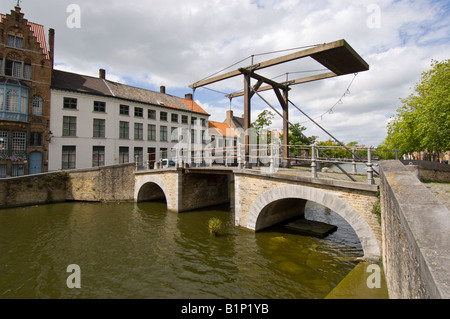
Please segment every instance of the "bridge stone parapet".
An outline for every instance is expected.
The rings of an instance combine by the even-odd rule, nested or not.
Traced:
[[[450,212],[419,180],[416,175],[410,171],[408,165],[404,166],[400,161],[382,161],[380,165],[382,222],[383,232],[383,261],[390,298],[398,299],[427,298],[450,298],[450,278],[449,274],[450,264]]]
[[[372,213],[373,207],[378,200],[377,192],[379,186],[367,184],[328,179],[310,178],[303,176],[294,176],[278,174],[263,174],[249,170],[235,170],[235,222],[236,226],[258,231],[275,224],[297,216],[301,217],[304,213],[304,208],[306,201],[313,201],[329,208],[338,214],[350,224],[360,239],[366,258],[379,258],[381,254],[381,228],[376,215]]]

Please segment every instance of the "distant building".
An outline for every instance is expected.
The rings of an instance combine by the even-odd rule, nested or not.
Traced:
[[[48,170],[49,119],[50,111],[50,87],[53,65],[54,29],[49,29],[49,40],[50,48],[47,48],[47,43],[43,26],[26,20],[18,5],[7,15],[0,14],[0,153],[0,178],[45,172]]]
[[[207,150],[212,150],[205,156],[207,159],[207,163],[211,162],[213,164],[237,164],[238,144],[238,136],[239,132],[229,126],[228,124],[214,121],[209,121],[208,128],[210,140],[210,144]]]
[[[208,143],[208,115],[192,98],[192,94],[186,94],[185,98],[179,98],[165,93],[165,87],[161,87],[159,93],[106,80],[106,71],[100,68],[99,77],[95,77],[54,70],[51,89],[51,101],[52,109],[50,121],[50,128],[53,134],[51,139],[49,171],[101,166],[132,162],[137,162],[139,167],[154,168],[154,162],[168,158],[176,159],[181,157],[188,162],[203,162],[201,149]],[[176,152],[182,148],[190,152]],[[192,148],[199,152],[191,152]]]

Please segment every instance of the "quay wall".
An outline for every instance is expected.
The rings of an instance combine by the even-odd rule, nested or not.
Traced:
[[[134,191],[134,164],[115,165],[96,168],[70,170],[17,177],[0,179],[0,208],[4,208],[33,205],[54,203],[68,201],[133,201]]]
[[[383,261],[390,299],[416,299],[420,298],[445,299],[450,298],[450,276],[448,272],[450,268],[450,217],[449,210],[441,203],[435,197],[420,181],[415,173],[399,161],[381,161],[380,166],[380,182],[382,217],[383,249]]]

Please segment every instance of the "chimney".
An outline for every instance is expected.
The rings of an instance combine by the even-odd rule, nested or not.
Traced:
[[[54,48],[55,30],[52,28],[50,28],[49,31],[49,57],[52,63],[52,68],[53,70],[54,60]]]
[[[226,113],[226,118],[224,122],[226,124],[231,127],[232,120],[233,116],[233,111],[231,110],[227,110]]]
[[[105,69],[99,69],[99,78],[102,79],[106,79],[106,73]]]
[[[160,86],[160,93],[161,93],[165,94],[166,92],[166,90],[165,86]]]
[[[231,120],[233,117],[233,111],[231,110],[227,110],[226,113],[226,118],[227,120]]]
[[[188,100],[192,100],[193,98],[193,97],[192,93],[187,93],[189,94],[185,94],[185,99]]]

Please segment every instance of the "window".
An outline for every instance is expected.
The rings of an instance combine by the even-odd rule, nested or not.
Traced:
[[[181,120],[182,124],[188,124],[188,116],[184,115],[182,115],[182,119]]]
[[[167,112],[160,112],[160,120],[163,121],[167,121]]]
[[[176,127],[172,127],[171,130],[171,141],[174,142],[178,142],[179,139],[178,134],[178,128]]]
[[[0,132],[0,153],[7,153],[8,149],[8,132]]]
[[[30,135],[30,143],[29,141],[30,146],[40,147],[43,146],[42,133],[40,132],[31,132]]]
[[[129,124],[128,122],[120,121],[119,126],[119,138],[122,139],[129,139]]]
[[[15,152],[25,152],[26,150],[26,133],[24,132],[13,132],[12,137],[12,151]]]
[[[64,109],[77,109],[77,99],[75,98],[69,98],[65,97],[64,99],[63,106]]]
[[[150,110],[149,108],[148,113],[148,119],[156,120],[156,111],[154,110]]]
[[[25,175],[25,165],[21,164],[13,164],[12,167],[12,177],[21,176]]]
[[[94,102],[94,112],[106,112],[106,104],[105,102],[95,101]]]
[[[34,96],[32,100],[32,114],[35,115],[42,115],[43,113],[43,99],[39,96]]]
[[[5,164],[0,164],[0,178],[6,178],[7,176],[7,165]]]
[[[193,128],[191,131],[191,143],[195,143],[196,141],[196,132]]]
[[[62,169],[72,169],[76,168],[76,146],[62,146]]]
[[[138,165],[138,167],[142,167],[143,165],[143,148],[141,147],[135,147],[134,150],[134,160]]]
[[[22,63],[17,61],[12,61],[12,76],[15,77],[20,78],[22,74]]]
[[[135,107],[134,110],[134,115],[135,117],[139,117],[142,118],[143,116],[143,108],[139,107]]]
[[[191,124],[194,125],[197,120],[197,118],[195,117],[191,117]]]
[[[185,143],[189,142],[188,141],[188,128],[183,128],[182,131],[182,141]]]
[[[156,141],[156,125],[148,124],[148,140],[151,141]]]
[[[18,112],[19,94],[17,90],[12,90],[12,89],[7,91],[6,102],[6,111],[14,112]]]
[[[63,136],[76,136],[76,132],[77,118],[75,117],[67,116],[63,116]]]
[[[178,114],[171,114],[171,122],[176,123],[178,123]]]
[[[201,123],[202,127],[206,127],[206,120],[202,118],[201,121]]]
[[[105,136],[105,120],[103,119],[93,119],[93,137],[96,138],[104,138]]]
[[[122,115],[129,115],[129,106],[127,105],[120,105],[120,107],[119,114]]]
[[[23,38],[21,37],[16,36],[12,35],[8,35],[8,46],[13,47],[19,48],[19,49],[23,48]]]
[[[167,127],[165,126],[160,126],[160,141],[167,141]]]
[[[127,147],[119,147],[119,163],[121,164],[125,163],[129,163],[129,148]]]
[[[135,123],[134,126],[134,139],[137,140],[143,140],[143,124],[141,123]]]
[[[97,167],[104,166],[105,164],[105,147],[103,146],[93,146],[92,161],[92,167]]]
[[[167,148],[160,148],[160,153],[161,159],[167,159],[168,151],[167,153]]]
[[[23,74],[24,79],[30,80],[31,78],[31,64],[26,63],[25,65],[24,63],[24,67]]]
[[[206,141],[206,137],[205,130],[202,130],[201,133],[202,144],[206,144],[207,143]]]
[[[22,71],[23,65],[22,67],[22,62],[18,61],[15,61],[7,59],[5,61],[5,75],[10,76],[16,77],[20,78],[22,75]]]

